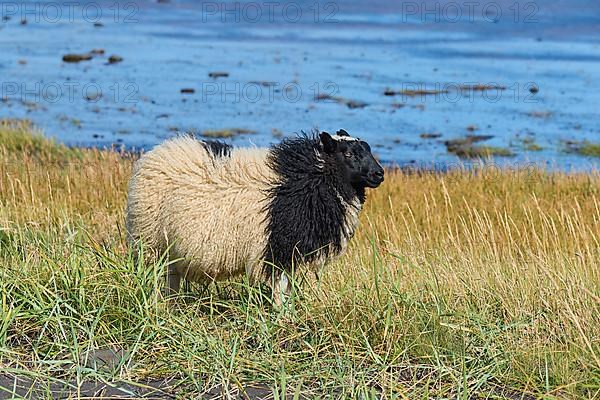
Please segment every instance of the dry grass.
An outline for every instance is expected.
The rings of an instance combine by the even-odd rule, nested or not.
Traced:
[[[328,267],[319,282],[305,283],[287,309],[272,310],[259,291],[240,282],[195,289],[172,308],[158,295],[164,264],[137,265],[124,247],[123,220],[126,184],[132,160],[116,152],[64,148],[32,134],[29,124],[3,121],[0,130],[0,368],[73,383],[74,388],[87,380],[137,380],[144,377],[171,376],[182,383],[177,392],[196,394],[215,386],[238,389],[259,381],[279,396],[283,393],[371,398],[456,398],[487,397],[594,398],[600,396],[600,175],[551,174],[533,170],[406,174],[390,171],[383,187],[369,194],[361,228],[345,256]],[[107,348],[123,350],[119,364],[106,368],[89,364],[90,350]]]

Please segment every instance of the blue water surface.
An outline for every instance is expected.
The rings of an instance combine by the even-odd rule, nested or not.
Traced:
[[[449,1],[367,1],[202,2],[172,0],[167,2],[145,1],[16,2],[0,4],[0,74],[2,81],[0,117],[29,118],[47,134],[70,145],[97,146],[123,145],[129,148],[148,148],[182,131],[200,134],[206,130],[237,128],[256,132],[227,139],[238,145],[268,145],[287,135],[315,128],[332,131],[342,128],[370,142],[378,156],[388,164],[449,166],[459,160],[447,150],[444,141],[470,134],[492,135],[484,144],[510,149],[516,156],[494,160],[501,165],[527,165],[534,163],[564,170],[587,170],[598,167],[598,159],[583,157],[565,150],[582,141],[600,142],[600,3],[594,0],[496,1],[471,2]],[[94,49],[105,50],[88,61],[65,63],[62,55],[87,53]],[[386,91],[427,90],[443,92],[430,95],[384,95]],[[474,85],[501,87],[482,91],[465,89]],[[122,57],[123,62],[108,63],[110,54]],[[214,72],[228,73],[223,77],[209,77]],[[542,149],[533,152],[532,142]],[[194,93],[182,93],[182,89],[193,89]]]

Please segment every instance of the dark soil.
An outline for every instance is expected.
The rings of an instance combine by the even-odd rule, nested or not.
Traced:
[[[92,54],[88,53],[84,54],[68,54],[64,55],[62,59],[64,62],[71,63],[77,63],[83,61],[88,61],[92,59],[93,58]]]
[[[225,78],[229,77],[229,73],[227,72],[210,72],[209,75],[209,77],[214,79],[219,78]]]
[[[444,94],[449,92],[446,90],[405,90],[395,91],[387,88],[384,92],[384,96],[393,96],[400,95],[412,97],[421,96],[431,95]]]
[[[273,390],[266,385],[261,384],[245,386],[241,389],[236,387],[226,388],[220,385],[199,393],[196,387],[189,387],[181,384],[173,378],[157,379],[148,379],[135,382],[126,382],[122,381],[106,382],[95,380],[86,381],[79,385],[76,381],[65,382],[54,379],[33,377],[22,375],[15,375],[3,372],[0,376],[0,400],[19,398],[35,399],[42,398],[58,399],[75,398],[112,399],[170,399],[183,398],[206,399],[274,399]],[[306,395],[300,394],[299,399],[309,399]]]
[[[114,64],[119,63],[123,61],[123,59],[121,56],[115,55],[111,55],[108,59],[108,63],[110,64]]]
[[[423,139],[431,139],[440,138],[442,135],[438,133],[422,133],[418,136]]]
[[[317,101],[323,100],[336,102],[340,104],[346,105],[349,109],[363,108],[368,106],[368,103],[357,100],[347,99],[342,97],[329,95],[330,94],[321,94],[317,96]]]
[[[469,135],[464,137],[445,141],[444,143],[449,153],[454,154],[460,158],[473,159],[479,158],[484,159],[495,156],[504,157],[510,157],[515,155],[509,148],[478,145],[474,144],[476,143],[494,138],[490,135]]]

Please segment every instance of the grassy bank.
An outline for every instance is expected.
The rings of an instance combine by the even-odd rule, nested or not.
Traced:
[[[332,395],[336,397],[449,398],[594,398],[600,396],[600,175],[549,174],[536,171],[451,172],[445,175],[389,173],[384,186],[370,193],[360,228],[346,255],[328,267],[319,282],[309,282],[287,310],[276,311],[267,306],[259,291],[237,281],[208,288],[191,287],[189,295],[171,306],[158,295],[165,265],[157,263],[145,267],[134,262],[124,245],[123,208],[132,160],[115,152],[64,148],[33,134],[27,123],[3,122],[0,128],[0,371],[5,374],[25,375],[43,381],[68,382],[74,392],[91,380],[145,382],[149,378],[171,378],[169,390],[182,396],[215,388],[236,390],[259,382],[277,394]],[[98,352],[113,350],[117,357],[103,365]]]

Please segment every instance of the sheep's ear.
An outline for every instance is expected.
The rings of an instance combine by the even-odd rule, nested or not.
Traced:
[[[346,130],[342,129],[341,129],[336,132],[336,134],[339,136],[350,136]]]
[[[320,132],[320,137],[323,148],[325,152],[330,154],[335,152],[337,147],[337,145],[336,141],[332,138],[330,134],[326,132]]]

